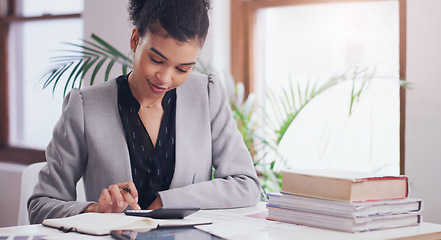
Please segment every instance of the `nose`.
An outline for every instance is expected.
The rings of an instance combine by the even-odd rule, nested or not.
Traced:
[[[161,84],[161,85],[165,85],[171,82],[172,78],[172,71],[168,68],[164,68],[156,72],[156,77]]]

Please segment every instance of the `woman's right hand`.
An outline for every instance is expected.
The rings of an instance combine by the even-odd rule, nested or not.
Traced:
[[[107,189],[103,189],[98,200],[98,203],[91,204],[86,208],[84,212],[113,213],[119,213],[126,209],[129,204],[132,209],[139,210],[141,209],[138,203],[138,193],[134,183],[131,181],[127,182],[110,185]],[[129,189],[129,191],[126,190]]]

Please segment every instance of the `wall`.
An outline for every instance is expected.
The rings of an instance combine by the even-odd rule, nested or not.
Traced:
[[[230,34],[230,0],[212,0],[212,8],[210,11],[210,27],[206,42],[202,51],[199,59],[205,64],[209,64],[213,69],[221,73],[230,73],[231,69],[230,64],[231,35]]]
[[[406,128],[405,171],[410,180],[410,196],[422,198],[424,203],[423,217],[425,221],[441,223],[441,188],[439,187],[441,167],[441,98],[440,94],[441,84],[441,75],[439,71],[441,64],[441,16],[439,12],[441,8],[441,0],[407,0],[407,80],[411,83],[406,91]]]
[[[92,1],[84,1],[84,11],[83,15],[84,27],[84,39],[91,40],[90,36],[93,33],[112,45],[124,54],[128,54],[130,50],[129,42],[132,28],[128,18],[127,5],[128,1],[114,0],[96,0]],[[111,78],[115,78],[122,73],[121,68],[115,64],[109,76]],[[96,76],[97,82],[103,82],[105,69],[106,64]],[[88,84],[88,77],[86,77],[85,85]],[[91,76],[91,72],[87,75]]]

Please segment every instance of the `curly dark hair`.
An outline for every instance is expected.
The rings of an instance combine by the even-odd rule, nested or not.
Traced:
[[[156,34],[163,34],[166,36],[170,36],[181,42],[184,42],[197,39],[202,46],[207,36],[209,24],[208,11],[210,8],[210,0],[130,0],[128,7],[131,22],[138,30],[141,36],[148,32]]]

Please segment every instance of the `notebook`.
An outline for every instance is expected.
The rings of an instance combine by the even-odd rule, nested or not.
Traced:
[[[65,232],[71,232],[71,231],[93,235],[108,235],[113,230],[131,230],[146,231],[157,228],[159,226],[163,227],[186,226],[191,226],[203,224],[209,224],[213,222],[210,220],[192,217],[188,217],[184,219],[155,219],[144,217],[128,216],[122,213],[85,213],[64,218],[47,219],[42,222],[44,226],[56,228]]]

